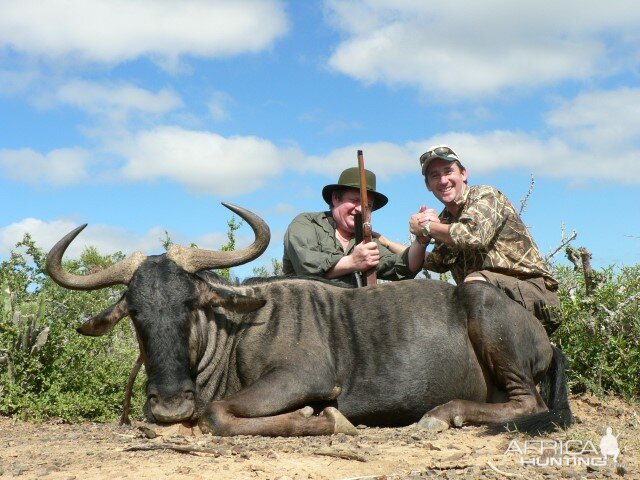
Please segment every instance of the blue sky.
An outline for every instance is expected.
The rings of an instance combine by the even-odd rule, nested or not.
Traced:
[[[273,230],[270,247],[260,259],[235,271],[240,277],[282,255],[282,235],[290,220],[299,212],[325,209],[320,191],[345,168],[357,165],[356,150],[364,150],[366,166],[378,174],[378,190],[390,197],[389,205],[374,214],[374,228],[397,241],[408,241],[407,219],[422,204],[442,208],[425,188],[417,165],[420,154],[433,144],[449,143],[459,154],[473,184],[489,183],[504,191],[518,207],[534,178],[535,185],[523,216],[544,254],[552,252],[574,229],[578,235],[574,245],[590,249],[595,267],[640,263],[640,215],[637,208],[640,179],[640,3],[631,0],[606,2],[505,0],[436,2],[425,0],[281,1],[275,0],[0,0],[0,185],[3,207],[0,211],[0,257],[4,258],[26,231],[45,249],[78,224],[90,223],[68,253],[73,257],[88,243],[104,251],[160,253],[165,229],[179,243],[218,249],[226,240],[226,223],[232,214],[219,203],[226,200],[261,214]],[[241,245],[251,241],[251,230],[245,227],[238,233]]]

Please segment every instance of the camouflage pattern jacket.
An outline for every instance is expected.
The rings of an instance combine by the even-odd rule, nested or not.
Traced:
[[[542,277],[548,290],[557,291],[558,283],[553,277],[529,231],[512,204],[502,192],[490,186],[482,185],[466,187],[461,197],[457,202],[461,207],[456,218],[447,209],[443,210],[439,216],[442,223],[450,224],[450,235],[456,245],[450,246],[436,241],[434,248],[425,261],[425,269],[441,273],[450,270],[456,283],[461,283],[468,274],[482,270],[488,270],[522,279]]]
[[[284,237],[283,271],[284,275],[308,275],[323,276],[329,270],[344,256],[352,253],[355,243],[354,238],[350,241],[345,252],[342,245],[336,237],[336,225],[330,211],[320,212],[302,213],[295,218],[288,227]],[[408,266],[408,249],[401,254],[395,254],[376,241],[380,252],[380,262],[376,269],[379,278],[385,280],[401,280],[415,277],[418,272],[411,272]],[[353,273],[339,278],[343,281],[355,285],[355,278]]]

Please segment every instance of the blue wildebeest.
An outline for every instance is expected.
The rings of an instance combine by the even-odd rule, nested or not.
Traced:
[[[203,431],[223,435],[244,434],[278,436],[354,433],[353,423],[382,426],[406,425],[418,421],[422,427],[437,430],[466,423],[499,424],[526,416],[525,425],[547,430],[552,424],[567,426],[571,421],[562,353],[551,345],[541,324],[529,313],[497,289],[482,281],[457,286],[433,280],[414,280],[377,285],[359,289],[344,288],[316,280],[290,278],[232,286],[206,270],[240,265],[258,257],[267,247],[270,237],[268,226],[255,214],[236,206],[224,204],[247,221],[257,237],[251,246],[231,253],[173,246],[165,255],[148,256],[138,253],[104,270],[84,276],[72,275],[61,267],[62,254],[84,226],[69,233],[53,247],[47,258],[47,269],[55,282],[70,289],[91,290],[117,284],[129,285],[119,302],[85,322],[77,331],[87,335],[105,335],[125,316],[132,317],[148,377],[145,415],[154,422],[197,422]],[[540,382],[550,385],[541,396],[535,385]]]

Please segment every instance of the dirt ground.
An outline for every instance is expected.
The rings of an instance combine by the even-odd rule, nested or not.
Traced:
[[[0,417],[0,478],[87,479],[265,479],[275,480],[300,479],[401,479],[405,478],[482,479],[516,478],[537,479],[625,478],[640,479],[640,408],[613,397],[603,399],[584,395],[572,397],[572,408],[578,422],[567,431],[532,438],[517,434],[490,435],[482,427],[464,427],[435,434],[420,430],[413,426],[402,428],[359,428],[357,436],[336,435],[325,437],[281,438],[249,437],[225,438],[198,434],[182,426],[160,427],[135,421],[132,427],[90,423],[72,425],[56,422],[37,424]],[[616,463],[609,457],[605,466],[600,453],[600,442],[608,427],[616,437],[620,453]]]

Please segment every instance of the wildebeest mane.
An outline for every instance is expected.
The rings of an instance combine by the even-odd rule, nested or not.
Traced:
[[[283,281],[294,280],[304,280],[323,283],[335,286],[341,288],[356,288],[352,284],[336,279],[326,279],[318,276],[306,275],[297,276],[293,275],[281,275],[266,277],[249,277],[240,282],[233,282],[213,271],[212,270],[202,271],[197,273],[202,279],[211,283],[221,284],[227,286],[252,286],[275,283]]]
[[[336,279],[328,279],[321,277],[309,275],[303,275],[299,276],[293,275],[278,275],[280,276],[262,277],[248,277],[241,282],[241,286],[249,286],[274,283],[282,281],[293,280],[304,280],[323,283],[342,288],[356,288],[352,284]]]

